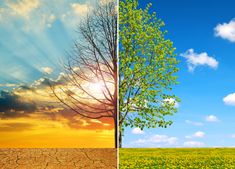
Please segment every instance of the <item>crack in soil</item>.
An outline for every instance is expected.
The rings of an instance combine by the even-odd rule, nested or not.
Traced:
[[[95,149],[59,148],[29,148],[11,148],[7,149],[0,149],[0,169],[11,169],[13,168],[17,169],[112,169],[117,168],[117,153],[116,149]]]

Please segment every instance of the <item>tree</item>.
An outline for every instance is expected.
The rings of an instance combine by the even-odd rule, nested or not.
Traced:
[[[117,137],[118,133],[117,128],[117,23],[116,4],[113,2],[100,5],[95,9],[80,23],[78,28],[79,40],[74,42],[74,45],[72,51],[68,53],[68,61],[64,68],[66,73],[63,77],[66,85],[51,85],[54,94],[57,98],[62,103],[82,117],[91,119],[112,118],[114,122],[115,130],[115,147],[117,147]]]
[[[175,83],[176,85],[177,76],[173,75],[178,71],[177,64],[178,62],[174,53],[175,48],[170,40],[165,38],[166,31],[163,31],[164,22],[156,17],[155,13],[150,14],[149,9],[151,4],[147,5],[146,9],[139,9],[137,0],[121,0],[119,6],[119,109],[120,113],[119,118],[119,147],[122,147],[122,139],[124,128],[128,126],[133,127],[137,127],[141,129],[147,128],[166,127],[172,124],[172,121],[166,120],[165,115],[173,115],[177,110],[176,105],[179,100],[176,96],[169,93]]]

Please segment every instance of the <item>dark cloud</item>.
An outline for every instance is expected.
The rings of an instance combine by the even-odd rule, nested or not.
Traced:
[[[4,118],[5,117],[14,117],[23,116],[27,114],[35,111],[36,110],[36,106],[35,103],[31,102],[25,102],[21,100],[20,96],[17,95],[11,92],[3,91],[1,91],[0,94],[0,112],[2,112],[0,115],[0,117]]]
[[[48,91],[48,94],[51,93],[49,88],[47,87],[61,85],[65,85],[69,82],[65,79],[68,79],[68,75],[64,74],[65,73],[61,73],[58,77],[54,79],[48,78],[41,78],[37,80],[30,84],[22,84],[13,89],[11,92],[4,91],[0,91],[0,119],[14,118],[23,117],[32,118],[36,118],[42,120],[46,120],[57,121],[62,123],[68,126],[73,129],[88,129],[92,130],[113,129],[114,125],[113,124],[113,120],[110,118],[105,118],[101,119],[97,122],[92,121],[89,119],[84,118],[73,111],[68,109],[61,105],[59,101],[57,102],[49,98],[49,96],[45,95],[49,99],[45,101],[37,100],[37,96],[39,95],[42,97],[40,90]],[[32,91],[35,97],[35,102],[28,102],[24,101],[26,96],[25,95],[28,91]],[[11,129],[13,125],[11,126],[1,126],[0,131],[6,128]],[[71,93],[66,93],[72,95],[72,91],[65,91]],[[30,99],[34,99],[34,97],[30,97]],[[99,105],[96,106],[99,108]]]
[[[43,120],[49,120],[61,122],[66,125],[73,129],[92,129],[90,130],[97,129],[113,129],[113,123],[112,119],[108,118],[99,119],[100,122],[96,122],[90,120],[92,119],[87,119],[82,117],[76,113],[68,109],[60,107],[58,107],[55,105],[50,105],[50,103],[46,104],[48,105],[43,105],[39,106],[39,105],[32,102],[26,102],[21,100],[24,100],[20,97],[24,97],[14,94],[13,92],[1,91],[0,94],[0,118],[5,119],[10,118],[27,117],[31,118],[33,113],[34,114],[33,118],[37,118]],[[6,130],[9,131],[13,130],[13,128],[20,128],[16,130],[23,130],[24,128],[22,123],[19,124],[9,125],[0,126],[0,131]],[[25,128],[28,128],[32,126],[30,126],[26,124],[25,123]],[[111,125],[106,126],[102,123],[106,123]],[[66,122],[63,120],[66,119]]]
[[[53,86],[62,85],[66,83],[66,77],[62,72],[58,77],[58,78],[54,80],[55,79],[47,78],[41,78],[35,81],[32,85],[33,88],[38,89],[42,89],[46,87]]]
[[[32,84],[33,89],[34,88],[39,89],[47,88],[46,87],[55,85],[54,82],[55,84],[54,80],[47,78],[41,78],[37,80]]]
[[[16,89],[23,90],[33,90],[33,88],[29,86],[25,85],[21,85],[20,87],[19,85],[19,88]]]
[[[29,85],[26,84],[22,85],[15,89],[17,91],[36,91],[36,89],[44,89],[44,88],[56,85],[54,80],[46,78],[41,78],[33,82],[33,84]]]
[[[30,91],[36,91],[38,89],[44,89],[48,87],[53,87],[58,85],[62,85],[66,84],[67,80],[67,76],[63,73],[60,73],[60,74],[57,79],[45,78],[41,78],[37,80],[36,80],[30,85],[25,84],[20,86],[14,90],[20,90],[25,91],[29,90]]]

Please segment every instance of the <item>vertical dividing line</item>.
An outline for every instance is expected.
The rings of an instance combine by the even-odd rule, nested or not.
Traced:
[[[117,168],[119,169],[119,136],[120,138],[119,133],[119,112],[120,114],[119,109],[119,0],[117,0],[117,7],[116,5],[117,11],[117,130],[118,134],[116,135],[118,135],[117,140]]]

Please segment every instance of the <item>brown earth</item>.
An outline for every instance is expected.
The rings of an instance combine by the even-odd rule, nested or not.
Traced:
[[[43,148],[10,148],[6,149],[0,149],[0,169],[117,169],[117,150],[111,148],[101,149],[85,148],[87,149],[75,148]]]

